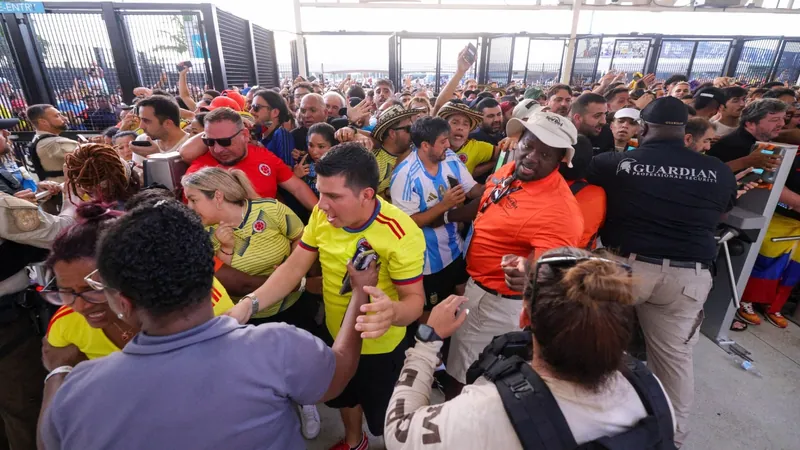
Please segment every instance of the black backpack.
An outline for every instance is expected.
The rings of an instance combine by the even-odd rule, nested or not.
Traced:
[[[58,137],[54,135],[37,135],[30,143],[28,146],[28,152],[35,172],[40,181],[51,178],[64,176],[63,170],[51,171],[46,171],[43,167],[37,151],[37,147],[40,142],[47,139]]]
[[[495,337],[467,371],[467,383],[471,385],[478,377],[483,376],[495,383],[507,414],[524,450],[593,450],[597,449],[614,450],[674,450],[672,418],[666,397],[654,375],[639,361],[626,355],[626,369],[622,373],[633,386],[649,415],[630,429],[613,437],[606,436],[593,441],[578,445],[555,399],[544,382],[526,361],[531,360],[532,348],[532,336],[530,331],[518,331]]]

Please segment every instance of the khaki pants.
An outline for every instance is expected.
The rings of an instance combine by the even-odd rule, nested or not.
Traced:
[[[466,320],[456,331],[452,337],[446,367],[446,372],[462,384],[466,384],[466,373],[471,364],[478,359],[480,354],[495,336],[501,335],[513,331],[518,331],[520,314],[523,308],[523,300],[514,300],[491,294],[480,288],[471,277],[466,284],[465,295],[469,300],[461,307],[469,309],[469,314]]]
[[[42,401],[44,378],[47,372],[41,363],[41,338],[37,336],[27,314],[21,310],[16,320],[0,324],[0,347],[9,344],[14,348],[0,358],[0,449],[21,450],[36,450],[36,431],[37,421]]]
[[[699,331],[703,318],[703,306],[712,285],[712,278],[709,270],[701,269],[699,262],[695,268],[682,268],[670,267],[667,259],[662,266],[634,260],[635,255],[630,255],[626,262],[632,267],[635,281],[636,309],[638,318],[644,334],[648,356],[648,366],[661,381],[673,405],[676,421],[675,444],[680,447],[688,434],[689,414],[694,399],[693,348],[699,338]]]

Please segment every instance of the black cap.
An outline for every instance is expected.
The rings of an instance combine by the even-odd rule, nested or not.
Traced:
[[[19,119],[14,118],[12,119],[0,119],[0,130],[11,129],[15,127],[20,123]]]
[[[688,120],[688,111],[686,105],[680,100],[670,96],[666,96],[657,99],[648,104],[641,113],[641,117],[646,123],[674,126],[685,126]]]
[[[716,101],[719,105],[725,105],[726,101],[726,96],[723,90],[718,88],[712,87],[705,87],[695,92],[694,97],[695,99],[704,98],[712,99]]]

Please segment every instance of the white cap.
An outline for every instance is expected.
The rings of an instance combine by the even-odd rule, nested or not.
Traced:
[[[531,116],[533,113],[538,112],[542,109],[542,107],[537,100],[531,99],[524,99],[513,108],[512,117],[518,119],[523,120]]]
[[[515,118],[510,119],[506,127],[506,132],[507,136],[513,136],[521,134],[524,130],[528,130],[544,143],[550,147],[559,148],[563,148],[567,150],[566,161],[569,167],[572,167],[572,158],[574,155],[574,149],[572,146],[576,144],[578,133],[576,128],[570,120],[554,113],[546,112],[535,112],[525,121]]]
[[[629,118],[635,120],[635,121],[640,119],[641,115],[640,111],[636,109],[632,108],[622,108],[615,113],[614,116],[615,119],[624,118]]]

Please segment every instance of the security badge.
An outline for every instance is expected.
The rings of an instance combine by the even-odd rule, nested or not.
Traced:
[[[0,195],[0,205],[5,211],[10,226],[7,230],[13,234],[15,231],[22,232],[30,232],[36,230],[41,224],[41,220],[38,207],[30,202],[8,195]]]

